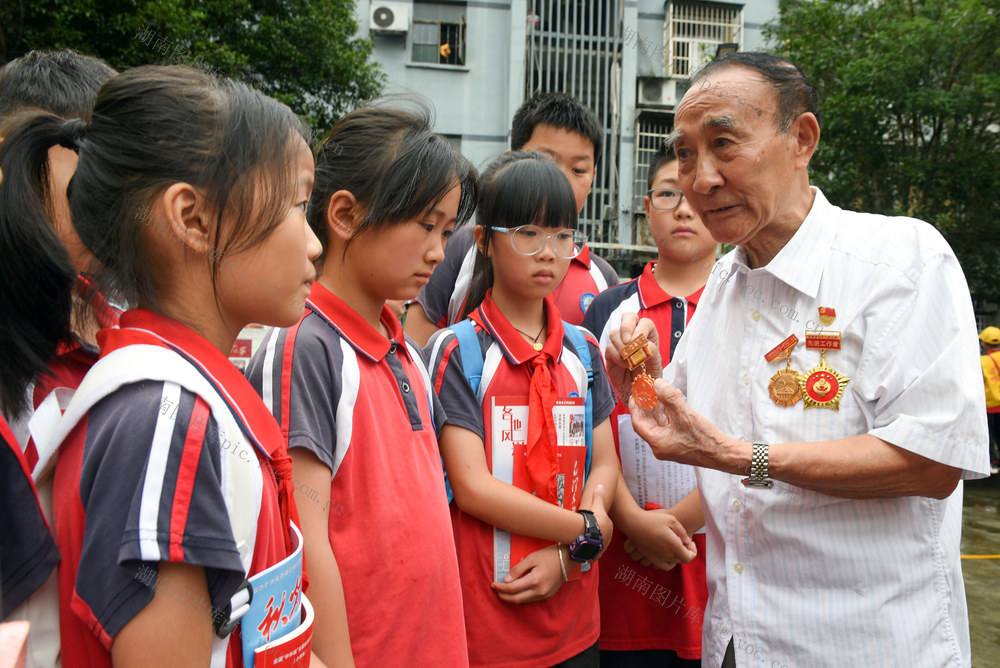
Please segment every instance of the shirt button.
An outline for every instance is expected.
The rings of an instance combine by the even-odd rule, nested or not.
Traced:
[[[740,510],[742,506],[740,502],[738,501],[734,501],[732,505],[732,507],[734,511],[738,511]]]
[[[403,382],[401,386],[403,392],[405,393],[409,393],[410,389],[410,387],[407,382]]]
[[[742,573],[744,569],[743,565],[740,563],[735,563],[733,567],[734,571],[738,574]]]
[[[752,319],[755,321],[759,321],[761,317],[761,313],[758,311],[754,311],[751,315]]]
[[[679,308],[677,309],[683,308],[683,304],[681,301],[677,300],[675,300],[674,303],[675,308]]]
[[[397,343],[393,340],[390,345],[389,355],[390,354],[394,354],[396,353]]]
[[[751,378],[749,374],[744,374],[743,379],[744,383],[748,385],[751,381]]]
[[[680,338],[682,334],[682,332],[680,331],[675,331],[674,334],[674,338]]]

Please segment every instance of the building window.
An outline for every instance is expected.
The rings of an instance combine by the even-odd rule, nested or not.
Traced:
[[[654,157],[669,135],[672,129],[672,118],[666,114],[652,113],[643,113],[637,118],[636,129],[636,141],[633,194],[633,214],[644,214],[644,204],[643,199],[647,191],[648,171]]]
[[[668,8],[668,19],[666,25],[666,38],[670,46],[670,57],[667,64],[667,76],[688,77],[714,57],[718,45],[725,43],[736,43],[742,45],[743,12],[741,6],[700,2],[671,2]]]
[[[415,2],[412,41],[412,62],[461,66],[465,66],[465,46],[466,28],[464,4],[436,4]]]

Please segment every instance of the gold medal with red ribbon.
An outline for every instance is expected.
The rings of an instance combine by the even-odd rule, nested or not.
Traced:
[[[656,407],[657,399],[653,386],[653,379],[645,372],[645,362],[653,354],[648,340],[643,334],[639,334],[629,343],[622,348],[621,355],[633,373],[633,380],[631,390],[631,394],[637,404],[644,412],[649,413]],[[637,368],[641,369],[639,375],[634,374]]]
[[[794,405],[802,398],[802,394],[799,383],[800,372],[791,368],[791,362],[790,358],[793,350],[799,341],[796,335],[792,334],[765,355],[765,361],[770,362],[781,360],[787,360],[785,368],[777,372],[771,377],[768,387],[770,397],[778,406],[788,407]]]
[[[805,408],[819,407],[839,410],[839,405],[850,379],[830,367],[827,363],[823,351],[819,364],[805,374],[800,375],[799,383]]]

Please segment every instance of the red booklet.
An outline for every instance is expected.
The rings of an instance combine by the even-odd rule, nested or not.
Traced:
[[[491,462],[493,476],[528,492],[534,492],[527,470],[526,455],[528,412],[528,397],[493,397],[491,409]],[[579,506],[583,488],[586,459],[585,408],[584,398],[559,398],[552,409],[557,437],[557,505],[575,511]],[[514,534],[494,528],[494,581],[502,582],[512,567],[530,554],[555,543],[550,541]],[[573,563],[569,575],[570,580],[580,579],[580,564]]]

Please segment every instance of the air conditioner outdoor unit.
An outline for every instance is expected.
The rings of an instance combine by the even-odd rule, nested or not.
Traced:
[[[370,29],[373,33],[392,34],[406,33],[409,28],[409,5],[401,3],[385,2],[371,2]]]
[[[672,108],[676,106],[686,90],[686,83],[673,79],[654,77],[641,77],[638,83],[638,107],[663,107]]]

